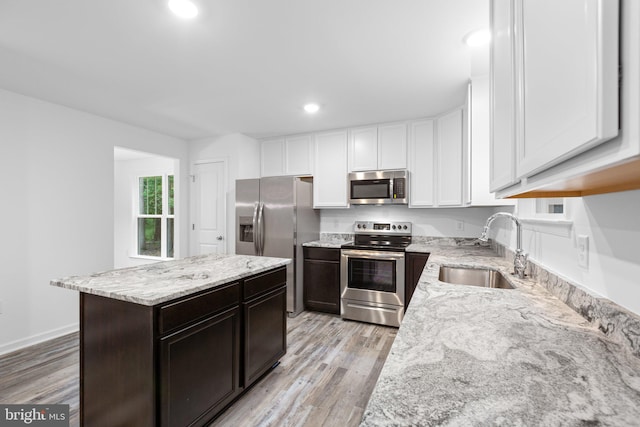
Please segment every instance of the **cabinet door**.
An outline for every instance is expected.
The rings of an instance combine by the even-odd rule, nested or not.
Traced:
[[[492,38],[490,57],[490,94],[491,98],[490,119],[490,190],[495,191],[516,183],[515,174],[515,140],[516,134],[515,123],[516,117],[515,86],[514,19],[514,0],[491,0],[491,7],[490,14],[491,18]]]
[[[288,137],[285,140],[285,147],[284,151],[285,159],[285,175],[309,175],[313,173],[313,164],[312,160],[313,154],[312,135],[300,135],[302,136]]]
[[[314,173],[313,198],[314,208],[327,208],[334,207],[339,208],[348,207],[348,197],[347,193],[348,185],[347,159],[348,145],[348,137],[346,129],[341,131],[318,133],[315,138],[315,151],[314,155],[315,161]]]
[[[377,126],[365,127],[351,129],[349,133],[349,156],[350,172],[357,171],[376,170],[378,167],[378,149]]]
[[[434,168],[435,164],[435,149],[434,120],[429,119],[409,123],[409,165],[411,185],[410,186],[410,207],[430,207],[434,205],[435,172]]]
[[[304,300],[305,308],[312,310],[336,314],[340,314],[340,249],[326,248],[318,248],[304,247]]]
[[[407,127],[405,123],[391,124],[378,126],[378,169],[407,169]]]
[[[200,418],[204,420],[226,405],[239,391],[240,309],[236,307],[177,332],[160,340],[160,372],[161,426],[183,426],[190,425]]]
[[[269,370],[286,352],[286,287],[282,287],[265,295],[243,303],[243,307],[245,319],[244,328],[244,384],[246,388],[257,380],[260,376]]]
[[[272,176],[280,176],[285,174],[285,158],[284,154],[285,146],[285,139],[274,139],[272,140],[265,140],[261,142],[261,177]]]
[[[463,169],[464,161],[463,144],[462,109],[459,109],[438,118],[437,123],[437,164],[436,169],[438,174],[437,185],[437,197],[439,206],[461,206],[463,203]]]
[[[617,83],[618,77],[618,1],[603,0],[517,0],[516,5],[516,31],[520,27],[521,38],[517,40],[516,50],[521,53],[518,58],[520,88],[519,115],[520,120],[516,168],[517,177],[530,176],[603,142],[617,135],[618,97]]]

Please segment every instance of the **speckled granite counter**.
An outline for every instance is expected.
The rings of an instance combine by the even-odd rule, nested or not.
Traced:
[[[586,425],[636,426],[640,419],[640,360],[540,286],[528,279],[522,280],[511,277],[515,290],[490,289],[443,283],[437,279],[440,265],[458,265],[496,269],[508,273],[513,267],[490,249],[476,246],[435,246],[416,244],[407,249],[414,252],[427,252],[431,254],[365,412],[361,426],[418,426],[441,425],[469,426],[490,425],[551,426]]]
[[[353,242],[353,235],[345,234],[323,234],[320,240],[313,241],[304,243],[303,246],[310,247],[335,248],[340,248],[344,244]]]
[[[73,276],[50,281],[50,285],[111,298],[151,306],[224,284],[290,263],[290,259],[241,255],[223,255],[214,254],[191,257],[172,261],[167,261],[134,267],[114,270],[83,276]]]

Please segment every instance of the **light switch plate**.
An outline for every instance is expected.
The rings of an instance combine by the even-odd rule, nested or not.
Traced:
[[[578,265],[584,268],[588,268],[589,258],[589,237],[586,235],[578,235],[577,238],[578,261]]]

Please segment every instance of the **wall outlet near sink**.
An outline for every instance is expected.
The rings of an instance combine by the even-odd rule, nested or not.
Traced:
[[[589,237],[586,235],[578,235],[577,238],[578,261],[578,265],[581,267],[588,268],[588,263],[589,259],[588,255],[589,253]]]
[[[458,220],[456,222],[456,230],[459,231],[463,231],[464,229],[464,221]]]

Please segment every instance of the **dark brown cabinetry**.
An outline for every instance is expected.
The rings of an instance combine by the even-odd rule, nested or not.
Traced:
[[[334,248],[304,247],[303,251],[304,255],[304,302],[305,308],[309,310],[325,312],[335,314],[340,314],[340,249]]]
[[[83,293],[80,298],[80,380],[81,426],[135,425],[140,426],[204,426],[273,366],[286,351],[286,271],[284,267],[155,306],[149,306]]]
[[[244,384],[247,388],[273,366],[286,352],[286,272],[283,268],[277,273],[270,273],[245,281],[245,298],[242,305],[244,317]]]
[[[429,255],[428,253],[419,253],[407,252],[405,258],[405,312],[413,295],[423,270],[427,262]]]

